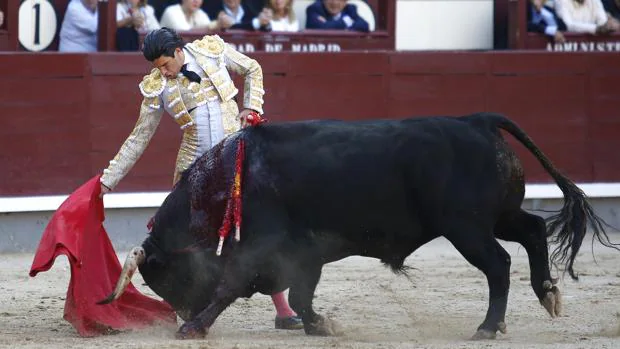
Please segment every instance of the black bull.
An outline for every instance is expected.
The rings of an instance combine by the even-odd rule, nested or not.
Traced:
[[[564,263],[566,269],[574,279],[573,264],[588,227],[602,243],[614,247],[581,190],[558,171],[533,142],[516,124],[501,115],[484,113],[457,118],[441,117],[356,122],[322,121],[265,124],[244,129],[210,150],[187,171],[156,213],[152,232],[141,246],[133,249],[116,289],[104,303],[119,297],[137,265],[147,285],[174,307],[185,322],[176,335],[180,338],[203,337],[222,311],[240,297],[249,297],[257,292],[271,294],[289,288],[289,304],[302,318],[306,334],[331,335],[337,332],[334,321],[315,313],[312,303],[323,265],[353,255],[378,258],[395,272],[405,272],[404,260],[419,247],[441,235],[448,239],[466,260],[487,275],[490,299],[487,314],[473,338],[494,338],[498,330],[504,333],[511,258],[495,238],[520,243],[528,253],[533,291],[550,316],[557,316],[561,309],[561,296],[550,275],[550,262]],[[518,158],[502,137],[499,129],[509,132],[533,154],[561,189],[565,200],[562,209],[545,224],[545,219],[521,210],[525,190],[523,168]],[[233,241],[233,233],[226,242],[221,256],[216,256],[217,237],[233,177],[238,139],[244,139],[246,152],[243,168],[243,217],[240,242]],[[547,237],[559,244],[549,259]]]

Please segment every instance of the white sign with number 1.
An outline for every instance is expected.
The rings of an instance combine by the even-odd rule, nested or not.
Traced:
[[[27,50],[32,51],[41,51],[46,49],[53,41],[55,37],[57,29],[57,17],[56,12],[49,0],[23,0],[19,8],[18,21],[19,19],[19,29],[18,36],[20,44]]]

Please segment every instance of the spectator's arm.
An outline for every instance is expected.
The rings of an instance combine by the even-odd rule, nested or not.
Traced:
[[[253,24],[253,22],[255,19],[258,23],[258,18],[254,18],[254,19],[249,21],[245,21],[245,20],[240,23],[237,23],[231,26],[230,29],[238,29],[247,30],[251,31],[256,29],[255,28]]]
[[[322,20],[319,18],[323,18],[319,13],[312,9],[312,6],[309,6],[306,10],[306,28],[311,29],[346,29],[347,25],[344,21],[342,17],[338,20]]]
[[[125,11],[123,6],[117,5],[116,9],[116,13],[117,27],[120,28],[128,26],[131,24],[132,20],[131,16]]]
[[[266,25],[262,25],[261,26],[259,17],[255,17],[252,21],[251,23],[252,25],[252,29],[256,30],[267,31],[271,31],[271,27],[270,27],[269,23]]]
[[[544,20],[543,27],[544,25],[543,31],[546,35],[554,37],[556,34],[558,30],[558,25],[555,19],[554,14],[554,13],[549,10],[548,9],[543,7],[541,11],[542,11],[541,14]]]
[[[569,32],[582,33],[588,33],[595,34],[597,30],[597,25],[593,23],[580,22],[575,20],[571,15],[570,11],[567,9],[566,5],[565,0],[560,0],[555,2],[556,11],[559,17],[563,20],[566,25]]]
[[[176,20],[174,11],[173,7],[170,6],[165,9],[163,13],[160,21],[160,25],[163,27],[167,27],[172,29],[178,31],[186,30],[186,28],[182,28],[178,25],[178,21]]]
[[[544,29],[544,34],[548,35],[553,37],[558,31],[558,27],[554,25],[547,25]]]
[[[545,25],[542,23],[538,23],[536,24],[530,21],[527,24],[527,31],[530,32],[544,33]]]
[[[202,10],[200,9],[199,8],[198,12],[195,29],[207,29],[212,31],[220,29],[219,28],[219,24],[217,20],[211,20],[208,14]]]
[[[80,11],[76,11],[74,6],[73,8],[70,3],[65,16],[71,18],[74,24],[76,29],[82,32],[89,34],[95,34],[97,31],[98,21],[92,21],[91,17],[87,16],[83,16],[84,12]],[[83,6],[80,3],[79,6]]]
[[[146,19],[145,17],[146,26],[149,30],[153,30],[160,29],[161,27],[155,15],[155,12],[153,7],[149,5],[146,8]]]
[[[369,32],[369,26],[367,22],[357,13],[357,8],[353,5],[350,6],[348,6],[348,8],[346,12],[347,13],[342,15],[344,16],[348,16],[353,20],[353,24],[348,27],[348,29],[364,32]]]
[[[133,20],[134,19],[130,16],[123,19],[117,21],[117,27],[120,28],[127,27],[131,26]]]
[[[291,26],[289,31],[291,31],[296,32],[300,30],[300,27],[299,20],[295,19]]]
[[[601,1],[602,0],[592,0],[593,2],[596,19],[596,25],[604,25],[608,20],[608,16],[605,10]]]

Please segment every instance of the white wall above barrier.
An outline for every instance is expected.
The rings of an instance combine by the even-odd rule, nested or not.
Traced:
[[[396,8],[396,50],[456,50],[479,49],[493,49],[493,34],[494,0],[398,0]]]
[[[57,196],[40,196],[18,197],[0,197],[0,213],[23,212],[55,211],[67,197],[67,195],[59,195]],[[104,196],[104,205],[106,209],[150,208],[155,208],[160,206],[169,193],[167,192],[152,192],[148,193],[111,193]],[[584,183],[578,185],[585,193],[589,198],[616,198],[620,197],[620,183]],[[561,190],[554,184],[527,184],[526,187],[525,199],[561,199],[563,196]]]

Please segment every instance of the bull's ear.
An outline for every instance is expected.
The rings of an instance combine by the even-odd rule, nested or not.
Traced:
[[[165,264],[165,261],[159,254],[155,253],[151,253],[146,259],[146,264],[153,268],[163,268]]]

